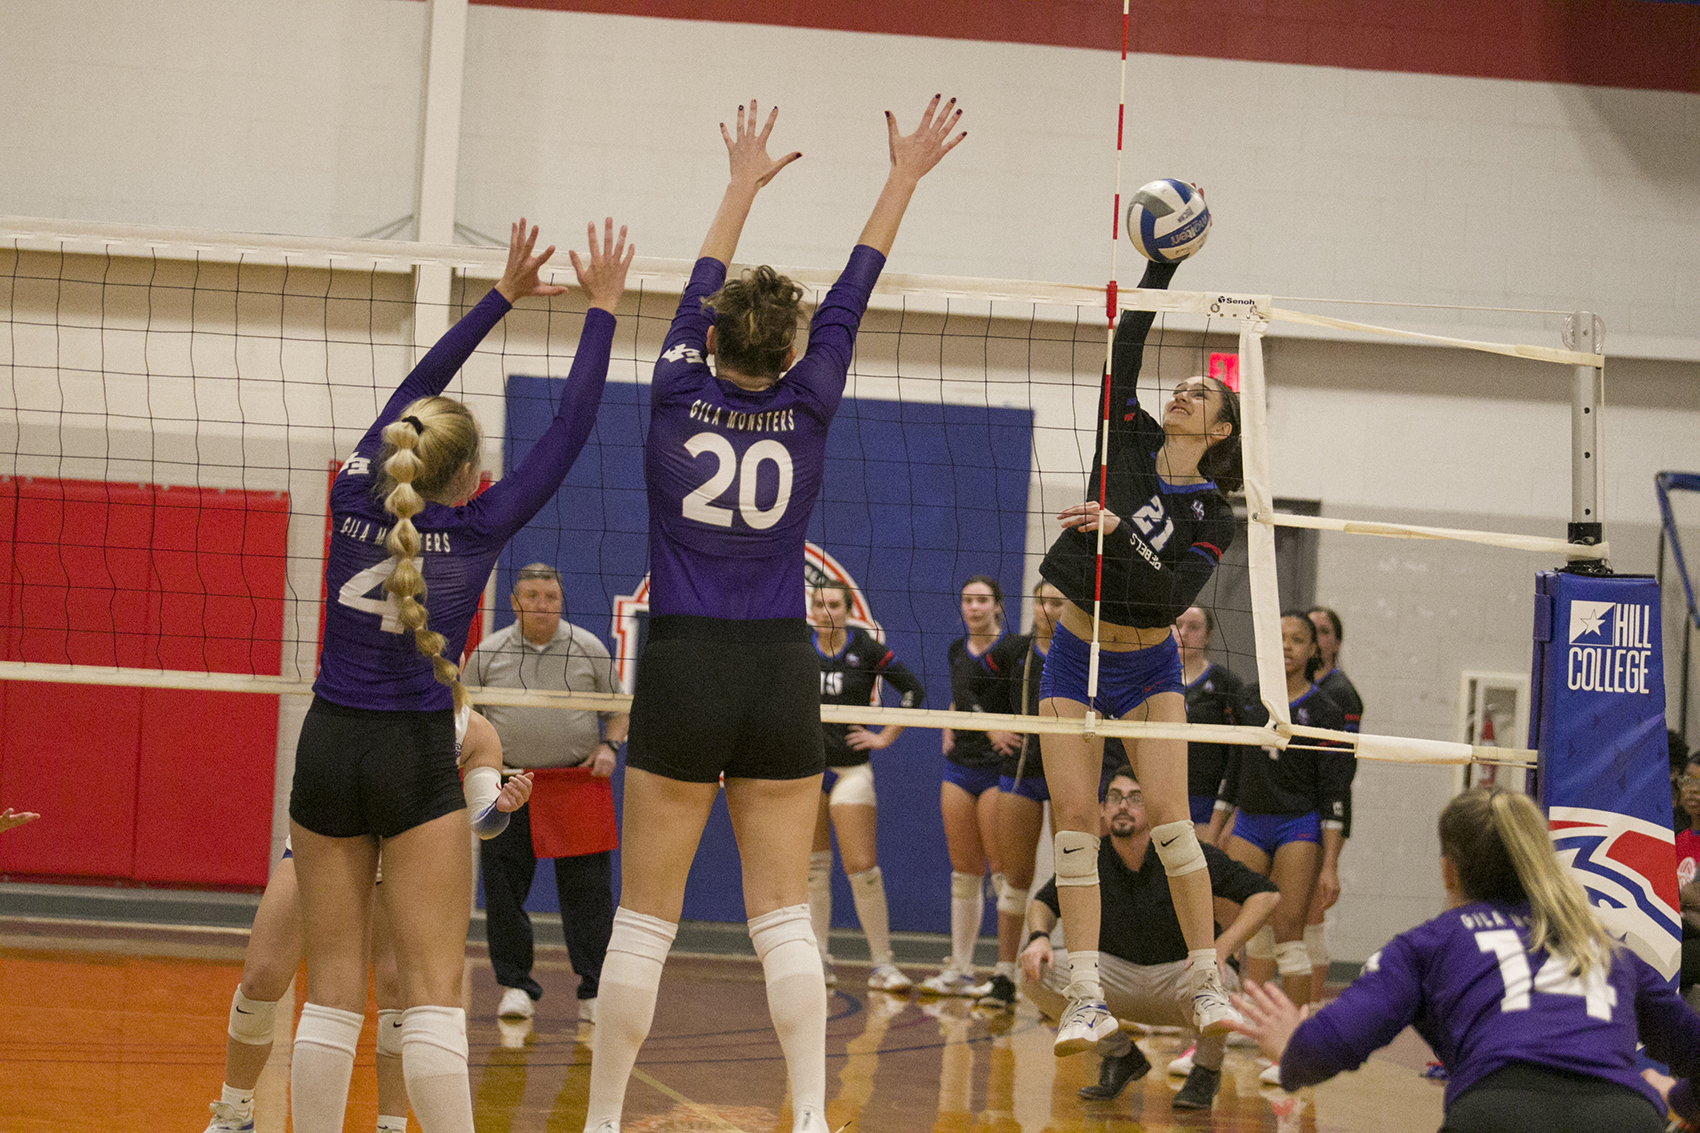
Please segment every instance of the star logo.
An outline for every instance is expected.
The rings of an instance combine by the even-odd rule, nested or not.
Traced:
[[[1570,609],[1569,642],[1574,643],[1582,636],[1592,634],[1602,634],[1601,640],[1603,644],[1602,623],[1605,617],[1613,608],[1616,603],[1594,601],[1572,600]]]

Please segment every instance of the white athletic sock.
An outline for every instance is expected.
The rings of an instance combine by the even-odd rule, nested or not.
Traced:
[[[651,1025],[663,966],[677,931],[677,924],[621,907],[616,912],[599,985],[598,1016],[591,1068],[585,1130],[589,1133],[606,1121],[619,1122],[630,1073]],[[816,978],[822,985],[817,997],[825,1011],[824,979],[817,956],[811,956]]]
[[[418,1116],[421,1128],[429,1133],[473,1133],[474,1127],[467,1067],[468,1050],[464,1009],[430,1005],[410,1007],[403,1012],[401,1033],[403,1070],[410,1106]]]
[[[1191,981],[1191,985],[1196,989],[1200,982],[1208,978],[1210,973],[1216,972],[1218,955],[1215,947],[1192,950],[1188,953],[1189,966],[1187,974]]]
[[[1071,983],[1065,991],[1070,998],[1103,999],[1099,967],[1100,951],[1078,951],[1070,949],[1067,953],[1070,966]]]
[[[996,975],[1001,975],[1009,979],[1013,982],[1016,978],[1017,965],[1015,961],[998,961],[995,967],[994,971]]]
[[[245,1113],[252,1109],[254,1098],[254,1093],[253,1089],[239,1090],[225,1083],[222,1088],[220,1101],[224,1104],[232,1106]]]
[[[975,943],[980,931],[984,909],[981,876],[953,871],[951,882],[952,897],[951,908],[952,963],[961,972],[972,972]]]
[[[291,1076],[291,1103],[293,1127],[298,1133],[341,1133],[358,1037],[363,1023],[363,1015],[308,1002],[304,1007],[296,1031],[292,1053]]]
[[[819,953],[824,961],[829,955],[829,937],[832,915],[832,896],[831,877],[832,851],[812,851],[809,859],[808,892],[811,923],[817,941]]]
[[[851,875],[849,879],[859,921],[867,939],[872,961],[875,965],[892,963],[894,958],[890,940],[887,898],[880,869],[877,865],[868,870]]]
[[[748,921],[751,938],[763,966],[770,1012],[787,1065],[794,1112],[810,1107],[824,1114],[826,1085],[825,1044],[827,1005],[823,975],[816,954],[806,906],[786,906]]]

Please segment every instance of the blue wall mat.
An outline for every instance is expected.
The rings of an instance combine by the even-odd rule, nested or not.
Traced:
[[[960,582],[976,573],[998,578],[1017,617],[1023,573],[1032,446],[1030,410],[845,399],[829,436],[826,484],[811,523],[810,540],[835,557],[862,588],[891,648],[927,685],[929,707],[950,703],[946,648],[963,632],[955,599]],[[553,501],[514,539],[498,564],[498,594],[506,595],[518,568],[533,561],[553,562],[563,574],[568,618],[614,645],[611,633],[613,602],[635,591],[647,570],[647,503],[642,474],[642,445],[648,417],[648,386],[609,382],[593,435]],[[895,930],[948,932],[950,871],[937,804],[943,758],[938,730],[911,730],[874,758],[879,794],[879,850]],[[745,919],[735,846],[723,802],[717,802],[690,873],[684,917],[734,923]],[[506,469],[511,469],[543,432],[554,413],[561,380],[515,376],[508,382]],[[834,925],[856,924],[848,885],[835,865]],[[556,897],[542,869],[528,908],[554,910]],[[513,620],[504,599],[494,618],[498,629]]]

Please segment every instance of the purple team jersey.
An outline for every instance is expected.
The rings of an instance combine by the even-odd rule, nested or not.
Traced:
[[[693,615],[742,620],[804,617],[804,544],[808,522],[820,490],[827,432],[842,396],[857,329],[886,257],[860,244],[811,321],[806,353],[774,386],[753,392],[714,376],[704,358],[713,313],[701,302],[723,284],[726,266],[707,256],[696,263],[654,370],[645,469],[650,514],[651,616]]]
[[[330,493],[332,532],[325,574],[327,599],[322,655],[314,690],[322,698],[346,707],[398,711],[437,711],[452,706],[452,690],[436,681],[431,664],[396,620],[396,602],[382,588],[395,566],[383,543],[394,520],[374,491],[383,445],[381,433],[415,399],[440,393],[483,338],[511,307],[494,289],[438,341],[398,388],[337,476]],[[554,421],[516,469],[460,508],[428,503],[413,519],[421,540],[420,563],[430,628],[446,636],[444,657],[460,658],[470,625],[499,551],[555,492],[590,434],[603,392],[615,319],[604,310],[590,309]]]
[[[1492,1072],[1516,1061],[1596,1077],[1641,1092],[1663,1112],[1659,1096],[1640,1076],[1635,1054],[1637,1038],[1678,1077],[1692,1076],[1700,1067],[1700,1021],[1656,971],[1626,948],[1616,949],[1608,971],[1597,965],[1586,979],[1572,975],[1563,962],[1524,948],[1528,907],[1485,902],[1461,906],[1400,935],[1367,961],[1361,975],[1332,1002],[1298,1027],[1280,1062],[1283,1089],[1295,1090],[1356,1067],[1410,1024],[1430,1045],[1449,1072],[1446,1105]]]

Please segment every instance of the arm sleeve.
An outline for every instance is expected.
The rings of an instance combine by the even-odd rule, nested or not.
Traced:
[[[924,700],[924,687],[918,678],[901,662],[896,660],[892,652],[886,651],[883,657],[875,667],[875,672],[900,694],[899,706],[905,708],[919,708]]]
[[[1700,1076],[1700,1016],[1691,1010],[1656,970],[1631,952],[1626,955],[1637,974],[1636,1017],[1639,1036],[1651,1057],[1668,1065],[1673,1076],[1684,1079]],[[1700,1106],[1691,1083],[1683,1081],[1688,1112],[1677,1111],[1689,1122]],[[1677,1108],[1677,1091],[1674,1087],[1670,1098],[1673,1110]]]
[[[713,312],[703,302],[724,284],[727,272],[726,265],[708,256],[696,262],[664,341],[662,350],[655,366],[652,387],[652,402],[659,402],[690,372],[706,365],[704,358],[708,330],[714,323]]]
[[[1318,813],[1323,824],[1344,828],[1350,813],[1351,788],[1358,762],[1349,748],[1330,746],[1325,750],[1314,752],[1317,761]]]
[[[871,294],[885,263],[885,256],[869,246],[857,245],[852,251],[845,268],[816,311],[810,323],[808,343],[803,361],[811,364],[798,366],[787,379],[806,386],[830,415],[837,410],[853,355],[855,338]]]
[[[1256,893],[1269,892],[1278,892],[1278,887],[1268,879],[1229,857],[1226,853],[1212,845],[1201,844],[1212,884],[1212,894],[1240,905]]]
[[[511,304],[494,288],[439,339],[402,382],[359,443],[356,453],[374,458],[382,448],[381,435],[383,429],[398,418],[405,407],[418,398],[440,394],[492,328],[511,308]]]
[[[1112,434],[1154,430],[1160,434],[1162,427],[1138,404],[1137,383],[1142,366],[1144,346],[1155,317],[1151,311],[1125,311],[1119,316],[1112,346],[1109,391],[1110,427]],[[1147,289],[1166,289],[1179,265],[1149,262],[1138,286]],[[1099,430],[1093,465],[1095,469],[1102,460],[1102,431]]]
[[[1208,505],[1210,521],[1201,525],[1189,549],[1180,557],[1173,574],[1171,602],[1178,608],[1190,607],[1215,572],[1223,555],[1232,544],[1234,527],[1231,507],[1217,494],[1212,491]],[[1120,534],[1127,525],[1122,523],[1114,534]]]
[[[1341,1072],[1356,1069],[1375,1051],[1389,1043],[1416,1018],[1421,1002],[1421,974],[1418,953],[1402,938],[1396,938],[1366,962],[1363,973],[1332,1002],[1297,1027],[1281,1059],[1281,1086],[1289,1092],[1324,1081]]]
[[[478,506],[485,528],[505,538],[523,526],[559,488],[594,427],[607,376],[615,319],[607,312],[595,307],[588,311],[573,363],[566,379],[555,419],[514,470],[480,496],[471,506]]]

